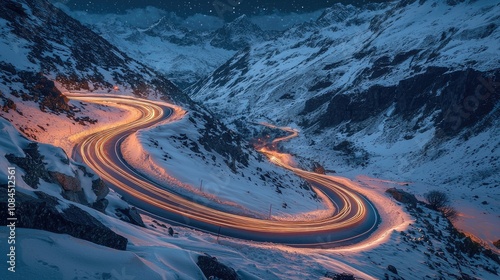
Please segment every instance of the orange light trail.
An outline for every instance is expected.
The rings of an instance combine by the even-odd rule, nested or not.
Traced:
[[[260,219],[225,212],[203,205],[174,193],[150,180],[130,167],[120,156],[120,145],[122,140],[139,129],[149,127],[165,120],[174,121],[183,117],[186,113],[181,107],[163,102],[157,102],[128,97],[96,94],[79,94],[67,93],[69,99],[95,103],[118,104],[132,107],[141,112],[139,117],[130,122],[86,136],[74,149],[84,162],[108,183],[112,184],[118,192],[132,198],[137,206],[159,216],[169,215],[170,219],[198,228],[213,232],[218,226],[224,229],[223,235],[259,241],[267,241],[305,247],[346,245],[371,234],[378,224],[378,216],[375,209],[366,199],[337,181],[332,177],[302,170],[292,166],[293,160],[290,155],[279,153],[264,147],[260,149],[274,164],[289,169],[299,176],[320,187],[322,192],[329,193],[329,197],[336,200],[335,204],[341,206],[330,217],[312,220],[290,221]],[[289,128],[291,135],[273,140],[273,143],[290,139],[299,133]],[[164,114],[165,110],[171,114]]]

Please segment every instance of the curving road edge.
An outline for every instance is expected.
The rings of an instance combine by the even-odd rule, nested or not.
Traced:
[[[368,199],[329,176],[306,171],[289,165],[280,153],[264,148],[259,151],[267,155],[271,162],[288,169],[305,179],[318,191],[323,192],[337,207],[335,213],[330,217],[323,219],[303,221],[282,221],[258,219],[220,211],[198,203],[189,198],[183,197],[154,182],[128,165],[121,156],[120,146],[125,138],[140,129],[149,127],[162,122],[181,118],[185,113],[180,107],[166,103],[115,95],[66,93],[69,99],[92,103],[105,103],[110,106],[117,104],[130,107],[140,111],[140,117],[129,123],[116,126],[84,137],[73,149],[73,157],[84,162],[128,201],[139,208],[165,221],[225,236],[254,241],[279,243],[297,247],[328,248],[349,245],[362,241],[375,231],[380,221],[377,211]]]

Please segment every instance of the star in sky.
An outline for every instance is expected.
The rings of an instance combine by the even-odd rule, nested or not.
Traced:
[[[75,10],[84,10],[93,13],[124,13],[127,9],[138,8],[143,8],[147,6],[153,6],[171,12],[175,12],[178,16],[185,17],[197,14],[202,14],[220,16],[229,16],[234,18],[243,14],[252,15],[269,14],[274,12],[289,13],[305,13],[315,11],[332,6],[335,3],[351,4],[358,5],[365,4],[369,2],[383,2],[383,0],[325,0],[321,1],[301,0],[280,1],[258,0],[192,0],[188,1],[168,0],[161,1],[155,0],[50,0],[53,2],[61,2]]]

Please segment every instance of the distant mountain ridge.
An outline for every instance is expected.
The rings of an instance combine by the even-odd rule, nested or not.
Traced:
[[[498,200],[495,189],[499,187],[500,153],[500,67],[500,16],[500,3],[484,1],[400,1],[355,7],[337,4],[328,9],[314,22],[305,23],[290,29],[271,41],[259,43],[237,53],[209,76],[187,89],[194,100],[205,104],[231,127],[252,139],[261,129],[251,124],[260,121],[298,128],[301,132],[300,137],[283,144],[285,150],[303,158],[302,164],[311,167],[313,162],[318,162],[327,169],[357,176],[364,174],[398,182],[415,182],[407,188],[422,195],[434,187],[445,190],[453,195],[454,202],[464,209],[481,209],[481,216],[487,221],[498,220],[499,204],[481,204],[469,198],[472,191],[491,199]],[[492,242],[493,237],[474,225],[474,219],[462,218],[460,222],[464,229]]]
[[[225,23],[214,18],[198,19],[200,23],[188,25],[173,14],[150,7],[144,10],[129,11],[130,16],[136,16],[142,13],[151,13],[160,18],[148,25],[132,21],[128,21],[127,17],[109,14],[105,16],[89,15],[83,12],[73,11],[63,7],[67,13],[77,19],[126,52],[135,59],[148,63],[152,67],[165,75],[180,87],[184,88],[203,78],[226,61],[237,51],[257,43],[271,39],[280,34],[280,31],[268,30],[263,30],[246,16],[241,16],[230,22]]]
[[[154,100],[163,100],[183,107],[188,115],[178,124],[160,126],[159,130],[166,130],[173,135],[151,136],[158,151],[151,154],[151,160],[164,161],[163,153],[158,146],[176,143],[175,156],[169,156],[169,164],[187,167],[186,174],[191,174],[189,168],[195,163],[209,174],[225,174],[223,178],[234,178],[240,182],[236,191],[245,192],[251,183],[269,194],[263,199],[286,199],[279,190],[285,188],[294,193],[301,193],[305,198],[304,205],[320,203],[311,189],[303,187],[304,183],[300,178],[287,179],[287,185],[282,183],[289,173],[268,162],[243,138],[229,129],[201,104],[196,103],[160,73],[132,58],[79,22],[43,0],[27,0],[19,2],[5,1],[0,3],[0,115],[25,135],[33,140],[64,146],[67,154],[71,154],[72,143],[69,139],[75,134],[87,133],[114,118],[118,122],[127,116],[127,112],[118,110],[113,114],[107,114],[114,109],[107,106],[96,107],[68,99],[61,90],[119,94]],[[151,146],[150,138],[140,138],[142,142],[134,143],[136,152],[139,146]],[[211,191],[223,192],[224,188],[232,188],[232,185],[216,185]],[[148,128],[136,133],[149,134]],[[187,196],[206,195],[187,192]],[[256,196],[262,198],[262,193],[256,192]],[[10,162],[6,157],[2,162]]]
[[[420,4],[414,1],[407,1],[396,4],[371,4],[371,10],[338,4],[324,12],[316,22],[303,24],[286,32],[275,40],[255,45],[246,50],[241,51],[207,78],[190,88],[191,95],[197,100],[205,102],[215,111],[223,115],[229,113],[231,120],[262,115],[275,119],[279,118],[302,123],[304,128],[316,123],[321,127],[327,127],[354,120],[360,121],[378,113],[372,110],[385,111],[395,103],[397,114],[413,115],[425,104],[427,112],[441,110],[441,115],[435,118],[436,124],[449,132],[449,121],[444,115],[451,110],[452,104],[460,103],[472,89],[468,88],[482,84],[478,79],[468,77],[481,75],[498,80],[498,48],[495,43],[499,38],[498,19],[495,15],[499,5],[488,5],[486,0],[472,4],[458,4],[454,6],[430,1]],[[491,112],[498,98],[494,95],[477,105],[474,116],[480,118]],[[463,94],[454,94],[453,84],[447,84],[456,75],[474,85],[462,86]],[[395,93],[393,87],[406,80],[401,86],[407,88],[413,81],[417,83],[414,93]],[[434,95],[438,92],[445,93],[429,107],[428,98],[420,99],[416,95]],[[339,107],[338,101],[349,106],[350,113],[333,114],[331,110]],[[471,18],[461,22],[454,15],[468,9]],[[359,100],[372,108],[357,110],[354,100]],[[275,106],[285,106],[289,111],[288,116],[274,110]],[[436,75],[441,81],[430,82]],[[483,19],[474,21],[474,16]],[[446,98],[448,92],[453,95]],[[412,106],[404,105],[409,102]]]

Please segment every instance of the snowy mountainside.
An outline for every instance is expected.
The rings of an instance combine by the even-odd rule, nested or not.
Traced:
[[[314,23],[306,23],[290,29],[275,40],[258,44],[239,52],[210,76],[194,85],[188,90],[194,99],[205,104],[222,118],[231,127],[250,138],[258,133],[259,128],[251,126],[251,122],[264,121],[298,128],[303,133],[283,146],[289,153],[309,159],[303,162],[307,167],[313,159],[327,168],[353,177],[363,174],[399,181],[409,182],[408,190],[420,195],[432,189],[450,190],[454,204],[461,207],[462,217],[455,223],[468,232],[478,236],[492,247],[492,242],[500,238],[498,193],[500,148],[498,122],[499,107],[500,49],[500,4],[489,1],[460,1],[449,4],[442,1],[403,1],[383,4],[373,4],[360,8],[338,4],[329,9]],[[479,215],[482,221],[489,221],[481,226],[473,225]],[[471,192],[477,193],[480,198],[471,198]]]
[[[405,205],[389,199],[385,192],[387,186],[363,185],[362,190],[366,196],[387,203],[380,212],[383,217],[380,232],[369,241],[356,247],[332,249],[302,249],[238,240],[163,223],[155,217],[140,215],[146,227],[131,224],[137,216],[126,212],[111,211],[127,205],[111,190],[105,197],[108,202],[105,212],[68,200],[84,198],[93,205],[103,193],[96,193],[91,182],[97,179],[94,173],[68,158],[69,153],[50,145],[39,143],[32,149],[33,141],[21,137],[13,126],[31,138],[71,148],[71,134],[90,133],[134,118],[134,113],[122,108],[68,101],[63,94],[66,89],[131,95],[135,93],[153,99],[163,97],[184,107],[189,115],[174,127],[179,134],[162,125],[137,133],[142,148],[150,152],[154,162],[161,162],[164,155],[160,147],[175,147],[177,153],[169,153],[166,162],[191,163],[203,170],[211,169],[223,174],[233,174],[231,180],[242,174],[259,173],[258,168],[277,172],[266,179],[268,189],[262,195],[270,195],[276,188],[271,182],[289,178],[285,172],[257,159],[257,155],[246,141],[215,118],[201,105],[193,103],[156,72],[121,53],[124,60],[94,60],[92,51],[75,50],[76,55],[67,50],[78,49],[84,42],[103,53],[96,58],[114,57],[115,50],[92,32],[85,31],[83,40],[75,30],[85,28],[68,17],[58,18],[59,12],[42,1],[0,1],[0,63],[1,116],[0,129],[5,137],[0,138],[0,176],[0,220],[6,221],[6,166],[15,165],[17,172],[19,208],[25,226],[17,229],[17,271],[14,277],[24,279],[203,279],[218,275],[218,271],[202,266],[200,257],[208,258],[219,267],[221,263],[233,268],[235,279],[324,279],[327,272],[336,273],[347,272],[364,279],[400,278],[411,279],[416,275],[433,279],[445,278],[469,278],[494,279],[498,274],[498,258],[466,237],[454,231],[440,213],[428,209],[420,204],[414,210],[405,210]],[[48,53],[37,51],[47,49],[57,39],[65,56],[59,60]],[[84,196],[63,192],[66,181],[73,183],[80,182]],[[311,192],[295,187],[281,191],[288,197],[297,190],[309,198]],[[40,174],[38,189],[31,187],[25,180],[36,181],[25,173]],[[7,240],[10,231],[3,225],[0,229],[0,239]],[[54,84],[54,76],[67,77],[66,72],[77,75]],[[10,279],[12,275],[4,269],[0,271],[0,279]],[[84,228],[76,223],[83,218],[93,226]],[[212,160],[213,155],[218,169],[202,164]],[[314,158],[325,159],[329,153],[319,151]],[[0,251],[8,252],[7,242],[0,242]],[[301,203],[310,206],[319,203],[312,199]],[[29,229],[41,222],[44,230]],[[49,171],[63,171],[68,174],[50,175]],[[55,218],[64,220],[62,231]],[[107,77],[103,69],[117,74]],[[93,42],[103,44],[103,49],[93,46]],[[258,194],[251,184],[247,184],[253,194]],[[196,150],[205,152],[206,161]],[[58,25],[71,26],[70,31]],[[273,198],[281,199],[277,191]],[[113,77],[124,77],[120,82]],[[19,28],[24,25],[37,28]]]
[[[137,227],[109,217],[97,211],[90,211],[93,216],[118,234],[130,240],[126,251],[115,250],[76,239],[71,236],[24,228],[18,229],[18,275],[24,279],[37,275],[37,279],[64,279],[78,277],[89,279],[125,279],[147,277],[151,279],[204,279],[216,275],[224,279],[331,279],[324,276],[347,273],[363,279],[415,279],[423,277],[431,279],[493,279],[499,275],[498,257],[451,228],[449,222],[438,213],[419,204],[416,208],[403,210],[405,205],[392,201],[387,208],[400,215],[404,210],[412,215],[404,224],[412,223],[408,226],[391,228],[383,239],[357,248],[319,249],[301,249],[271,244],[256,243],[215,236],[186,228],[166,224],[151,217],[143,216],[147,228]],[[222,264],[234,270],[230,278],[221,276],[219,271],[201,266],[200,256],[208,256],[217,262],[217,268]],[[1,227],[0,238],[6,238],[8,233]],[[0,250],[8,250],[4,241],[0,246]],[[387,219],[396,218],[392,225],[400,225],[395,216]],[[174,231],[173,236],[168,233],[170,226]],[[382,192],[389,186],[377,187]],[[6,272],[0,271],[2,278]]]
[[[2,101],[0,115],[7,119],[27,136],[38,141],[62,146],[69,155],[73,144],[80,139],[68,135],[82,135],[110,126],[114,122],[125,122],[134,117],[134,113],[124,109],[118,109],[100,105],[90,105],[68,100],[62,92],[73,90],[134,95],[151,99],[162,99],[179,104],[190,114],[182,129],[193,133],[182,136],[174,136],[182,132],[174,130],[172,137],[156,138],[160,143],[167,146],[178,137],[184,137],[181,141],[189,144],[176,147],[179,152],[169,161],[175,166],[182,166],[187,162],[196,162],[198,158],[193,155],[193,145],[204,148],[196,152],[198,157],[203,152],[206,159],[217,158],[217,174],[229,174],[238,180],[238,188],[243,194],[256,183],[262,181],[265,191],[254,193],[257,201],[264,196],[266,201],[276,197],[280,202],[278,208],[285,212],[322,208],[322,204],[313,191],[299,178],[291,177],[289,173],[260,158],[252,146],[238,135],[232,132],[200,105],[193,102],[169,81],[153,70],[130,58],[93,32],[44,1],[30,0],[22,3],[2,2],[2,34],[2,50],[11,46],[10,42],[21,42],[11,54],[1,52],[0,71],[0,97]],[[27,56],[28,66],[18,66],[8,55]],[[213,168],[212,159],[197,164],[198,168]],[[302,208],[294,208],[295,194],[305,199],[299,201]],[[151,159],[162,162],[161,153],[152,153]],[[149,138],[143,138],[145,142],[135,143],[141,145],[149,145]],[[267,206],[258,211],[268,213]],[[85,37],[74,30],[83,30]],[[215,184],[207,178],[204,183]],[[66,60],[57,59],[64,54]],[[55,76],[56,84],[49,79]],[[193,165],[189,163],[187,173]],[[37,72],[41,67],[43,74]],[[259,207],[255,204],[253,211]],[[288,192],[293,195],[287,198]],[[51,12],[53,16],[45,16]]]
[[[10,83],[9,87],[13,90],[20,86],[24,77],[40,73],[47,75],[63,84],[67,89],[112,90],[115,85],[128,93],[138,96],[159,98],[165,94],[174,95],[181,95],[180,91],[171,83],[143,64],[133,60],[108,42],[61,11],[45,1],[3,1],[1,6],[0,37],[2,63],[1,64],[3,79],[7,79]]]
[[[264,41],[276,36],[279,32],[271,30],[264,31],[244,15],[231,22],[225,23],[220,19],[212,16],[198,15],[186,19],[182,19],[171,13],[153,7],[129,10],[125,15],[109,14],[104,15],[90,14],[80,11],[72,11],[62,4],[58,4],[65,12],[89,27],[134,58],[147,64],[165,75],[177,85],[182,88],[186,87],[203,78],[230,58],[236,51],[256,43]]]
[[[201,203],[226,211],[254,217],[284,220],[319,219],[332,214],[333,209],[323,202],[321,194],[312,191],[308,184],[300,180],[291,172],[269,164],[266,158],[255,151],[252,146],[244,147],[245,143],[238,138],[234,132],[219,134],[220,129],[202,129],[211,126],[195,112],[189,114],[183,119],[173,123],[139,131],[125,141],[122,146],[122,153],[127,162],[160,183],[172,186],[176,192],[190,197],[194,197]],[[238,148],[244,153],[236,153],[227,149],[228,145],[221,145],[221,142],[238,143]],[[220,122],[215,126],[222,126]]]
[[[123,250],[127,247],[127,239],[115,233],[87,213],[91,211],[98,211],[107,215],[140,225],[144,225],[140,219],[133,219],[131,213],[135,212],[119,195],[109,189],[107,185],[90,169],[86,165],[72,161],[61,148],[29,140],[20,134],[7,120],[0,118],[0,130],[4,136],[0,142],[0,162],[2,179],[0,183],[2,190],[2,209],[7,209],[7,189],[11,188],[7,181],[8,175],[12,175],[9,168],[14,168],[14,190],[15,208],[16,226],[20,227],[40,229],[58,233],[63,233],[108,247]],[[0,215],[4,221],[3,226],[7,223],[7,211],[1,211]]]
[[[329,9],[315,22],[292,28],[276,40],[254,45],[249,50],[241,51],[208,77],[191,88],[190,92],[195,99],[205,102],[222,114],[229,115],[230,108],[233,113],[233,120],[248,112],[252,116],[262,115],[275,119],[283,117],[280,110],[270,110],[284,105],[291,116],[284,121],[289,121],[300,113],[307,114],[304,121],[316,123],[319,114],[325,113],[323,106],[327,105],[334,95],[357,95],[377,86],[389,87],[397,85],[400,81],[426,73],[428,68],[440,67],[447,68],[429,75],[436,75],[470,68],[480,71],[491,71],[498,67],[497,44],[500,35],[498,29],[498,6],[486,1],[479,1],[472,4],[460,3],[452,7],[440,2],[426,1],[423,5],[411,0],[412,4],[377,5],[375,9],[363,9],[350,6],[337,5]]]

